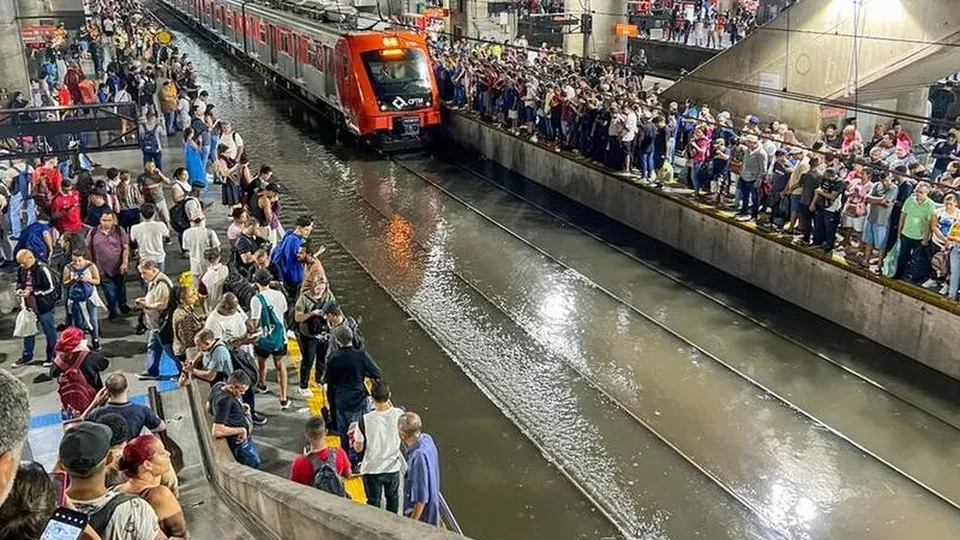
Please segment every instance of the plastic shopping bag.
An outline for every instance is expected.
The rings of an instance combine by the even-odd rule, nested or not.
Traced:
[[[37,317],[35,313],[27,309],[23,303],[21,305],[21,309],[16,319],[13,336],[16,337],[27,337],[36,335],[38,330],[37,323]]]
[[[887,254],[883,261],[882,270],[882,275],[891,279],[896,274],[897,266],[897,262],[899,257],[900,245],[900,241],[898,240],[893,247]]]

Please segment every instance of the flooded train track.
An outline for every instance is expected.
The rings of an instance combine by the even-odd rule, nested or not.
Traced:
[[[774,389],[770,387],[718,355],[714,354],[706,347],[700,345],[620,296],[520,235],[514,230],[515,223],[508,227],[430,178],[430,173],[416,170],[409,162],[396,162],[400,167],[441,192],[483,219],[561,267],[566,271],[575,273],[577,277],[606,295],[614,301],[694,350],[697,355],[708,358],[761,392],[801,416],[815,429],[824,431],[849,447],[844,451],[854,453],[861,452],[907,481],[951,508],[956,509],[955,497],[949,496],[931,486],[927,481],[920,479],[846,434]],[[935,421],[949,428],[942,418],[936,417]],[[948,483],[950,475],[943,475],[944,483]],[[455,178],[452,174],[444,173],[446,179]],[[517,312],[508,315],[519,320]],[[567,358],[573,366],[577,359]],[[612,399],[619,401],[617,397],[611,395]],[[602,386],[602,391],[610,395]],[[937,481],[939,477],[931,479]]]

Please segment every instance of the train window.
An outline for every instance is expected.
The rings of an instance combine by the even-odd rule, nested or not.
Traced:
[[[314,59],[313,63],[318,70],[322,72],[324,70],[323,53],[322,55],[323,47],[320,42],[313,42],[313,49]]]
[[[258,24],[259,30],[260,41],[265,44],[268,43],[268,36],[267,29],[266,25],[260,24]]]
[[[368,51],[361,54],[361,58],[375,94],[382,107],[389,106],[402,110],[424,105],[430,98],[432,93],[430,77],[430,68],[423,52],[417,49],[386,49],[378,51]]]
[[[287,33],[283,31],[280,31],[280,51],[287,51],[289,43],[289,37]]]

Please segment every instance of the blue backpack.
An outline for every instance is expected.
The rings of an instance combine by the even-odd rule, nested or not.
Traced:
[[[81,281],[83,275],[93,263],[89,263],[81,269],[69,268],[73,276],[67,295],[67,300],[75,302],[85,302],[91,298],[94,289],[93,285],[87,282]]]
[[[271,306],[266,301],[262,294],[257,294],[255,298],[257,298],[261,305],[261,309],[259,327],[264,330],[263,336],[257,340],[256,345],[259,349],[266,351],[281,351],[286,343],[286,335],[283,325]]]
[[[154,128],[149,130],[145,129],[141,141],[141,148],[143,152],[152,153],[156,153],[160,151],[157,131],[159,126],[155,126]]]

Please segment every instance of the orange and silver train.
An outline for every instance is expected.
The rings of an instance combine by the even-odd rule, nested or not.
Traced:
[[[339,18],[324,17],[331,14],[313,9],[296,9],[304,3],[273,2],[272,7],[249,0],[160,0],[211,39],[223,44],[237,57],[251,61],[255,68],[323,109],[351,133],[385,148],[402,148],[419,146],[426,140],[431,129],[440,125],[441,118],[437,87],[431,67],[428,48],[423,37],[413,32],[392,29],[384,21],[355,13]],[[341,15],[338,7],[332,17]]]

